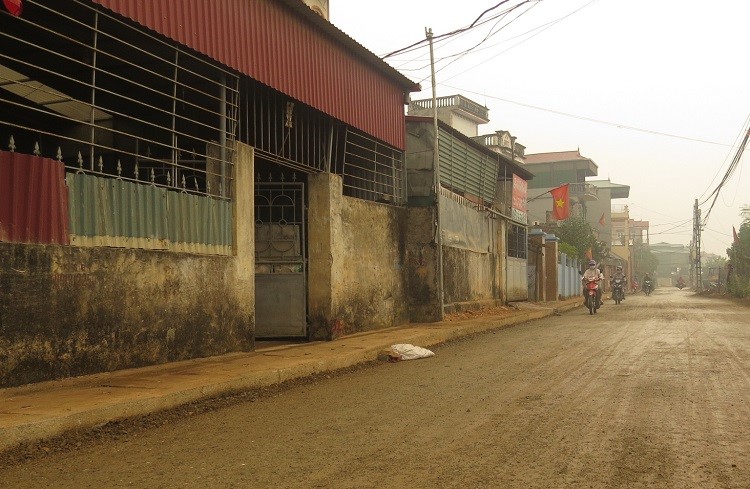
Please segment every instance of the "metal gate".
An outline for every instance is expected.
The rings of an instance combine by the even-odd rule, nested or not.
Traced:
[[[304,206],[304,184],[293,177],[292,181],[285,181],[283,175],[277,182],[269,178],[263,182],[258,175],[255,188],[255,248],[256,338],[307,337],[306,301],[305,217]]]

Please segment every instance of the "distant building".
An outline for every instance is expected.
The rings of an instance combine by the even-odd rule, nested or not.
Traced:
[[[656,272],[657,284],[662,286],[667,285],[675,285],[678,278],[682,276],[686,281],[689,277],[690,272],[690,251],[688,246],[681,244],[673,244],[662,242],[649,245],[650,250],[658,260],[658,264]]]
[[[579,150],[572,151],[526,154],[524,160],[525,166],[534,174],[534,178],[529,184],[529,217],[531,222],[552,223],[552,197],[549,191],[564,184],[569,184],[569,194],[572,216],[582,216],[589,223],[597,234],[599,240],[604,242],[607,247],[611,247],[611,199],[626,198],[629,194],[629,186],[613,183],[608,180],[586,180],[587,177],[598,176],[598,166],[592,159],[582,156]]]
[[[635,249],[637,245],[644,244],[648,245],[649,241],[649,221],[643,221],[630,219],[629,213],[629,209],[627,205],[620,206],[614,205],[610,209],[611,223],[610,248],[613,254],[618,256],[627,262],[625,272],[628,276],[628,280],[632,283],[633,277],[638,278],[636,269],[637,265],[635,258]]]
[[[330,17],[329,4],[329,0],[303,0],[305,4],[309,7],[316,13],[328,21]]]
[[[478,126],[489,122],[489,109],[461,95],[452,95],[450,96],[438,97],[436,100],[438,119],[469,137],[474,137],[478,135]],[[433,117],[433,99],[428,99],[412,100],[409,104],[408,115],[413,116]]]

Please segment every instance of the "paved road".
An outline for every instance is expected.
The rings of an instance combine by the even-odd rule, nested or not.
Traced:
[[[84,446],[0,470],[3,487],[98,487],[421,488],[581,488],[748,488],[750,479],[750,309],[729,302],[695,297],[690,291],[661,288],[650,297],[632,296],[618,307],[609,301],[595,317],[580,308],[559,316],[475,336],[437,348],[433,358],[377,366],[279,392],[272,396],[192,416],[149,430],[118,434],[115,440]]]

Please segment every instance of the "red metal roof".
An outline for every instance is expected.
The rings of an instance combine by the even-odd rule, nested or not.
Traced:
[[[567,161],[590,160],[590,159],[582,156],[578,150],[573,151],[567,151],[543,153],[527,154],[525,156],[525,164],[548,163],[553,163]]]
[[[254,79],[376,137],[400,149],[404,149],[404,94],[418,89],[418,85],[405,77],[315,13],[299,0],[92,0],[97,3],[218,61]]]
[[[0,151],[0,241],[24,243],[65,244],[69,242],[68,227],[69,223],[68,206],[68,196],[63,163],[38,156],[12,152]]]

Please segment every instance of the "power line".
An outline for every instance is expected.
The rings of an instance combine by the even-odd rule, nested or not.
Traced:
[[[750,137],[750,114],[746,121],[744,129],[744,136],[727,171],[719,184],[712,193],[703,200],[700,204],[701,205],[705,203],[713,196],[713,200],[703,220],[703,224],[707,223],[710,214],[718,198],[721,188],[729,181],[740,162],[742,157],[742,154]]]
[[[441,58],[438,62],[442,61],[451,57],[455,58],[448,63],[437,70],[436,73],[440,72],[461,59],[466,55],[470,53],[480,46],[490,38],[503,30],[526,13],[538,3],[536,3],[501,27],[493,32],[496,25],[503,20],[513,11],[525,4],[530,2],[532,0],[527,0],[511,8],[507,9],[503,15],[490,30],[490,32],[477,44],[461,52]],[[418,82],[421,83],[430,77],[426,77]]]
[[[432,41],[434,42],[437,40],[456,35],[469,30],[477,26],[477,24],[482,18],[486,14],[508,2],[511,0],[504,0],[493,6],[487,9],[478,16],[469,26],[462,28],[443,34],[433,37]],[[382,60],[392,56],[406,51],[429,42],[427,39],[423,39],[410,45],[382,56]]]
[[[523,5],[529,3],[537,3],[542,0],[525,0],[494,15],[475,25],[475,29],[489,22],[496,21],[484,39],[472,47],[459,52],[441,57],[435,61],[436,64],[450,58],[457,58],[438,70],[440,71],[470,52],[474,51],[491,37],[500,32],[511,23],[520,17],[523,13],[506,24],[499,29],[495,30],[495,26],[512,12]],[[429,62],[418,68],[405,69],[403,64],[398,68],[404,71],[420,71],[431,66]],[[441,47],[444,47],[469,31],[462,31],[443,43]],[[429,61],[420,57],[411,59],[407,63],[415,61]],[[420,83],[430,77],[429,76],[418,82]],[[406,52],[414,50],[419,48],[413,48]],[[447,40],[444,37],[443,41]]]
[[[549,28],[585,8],[600,0],[591,0],[591,1],[566,15],[555,20],[549,23],[542,29],[527,38],[522,40],[506,49],[487,59],[451,77],[445,79],[444,81],[447,81],[463,74],[486,63],[510,50],[540,34]]]
[[[442,84],[440,85],[456,90],[461,90],[465,92],[524,107],[551,113],[563,116],[610,126],[620,129],[624,129],[656,135],[691,141],[720,146],[730,146],[732,145],[702,139],[679,135],[632,126],[574,114],[516,101],[500,97],[490,95],[448,85]]]

